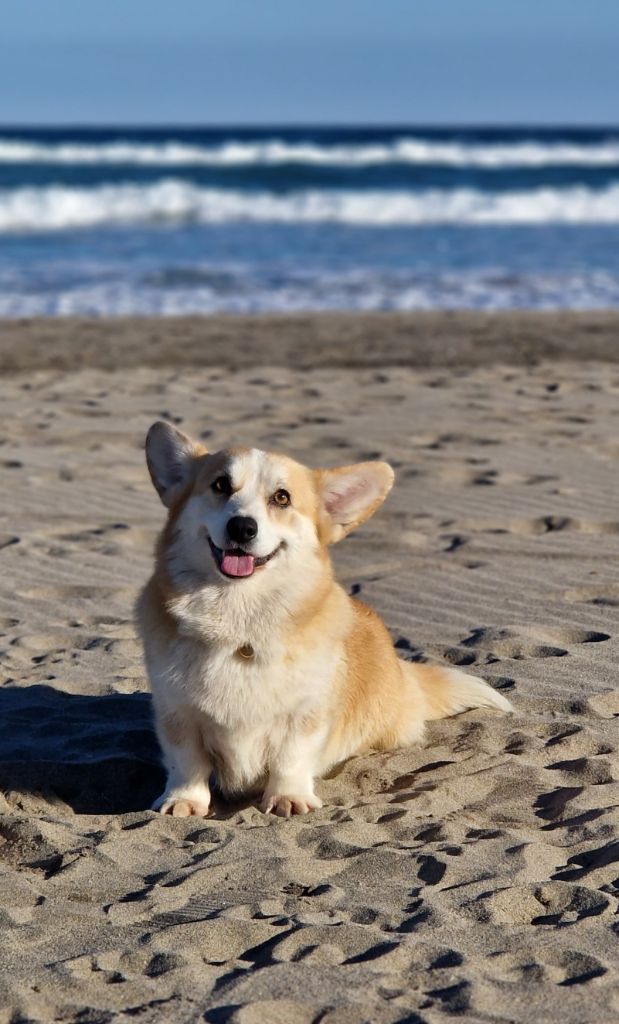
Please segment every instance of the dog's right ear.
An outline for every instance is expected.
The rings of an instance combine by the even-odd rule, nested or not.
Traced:
[[[175,427],[163,421],[158,421],[151,426],[146,437],[145,448],[147,464],[153,484],[165,506],[169,508],[177,499],[183,491],[190,477],[194,459],[205,453],[204,447],[190,438]]]

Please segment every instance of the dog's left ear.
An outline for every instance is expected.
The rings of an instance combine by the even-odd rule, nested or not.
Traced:
[[[172,425],[163,421],[158,421],[152,425],[148,432],[145,445],[146,460],[153,484],[165,506],[170,508],[183,492],[189,481],[195,459],[206,453],[206,449]]]
[[[349,466],[319,471],[319,492],[321,504],[321,533],[326,543],[334,543],[346,536],[349,532],[369,518],[384,501],[394,482],[394,471],[386,462],[364,462]]]

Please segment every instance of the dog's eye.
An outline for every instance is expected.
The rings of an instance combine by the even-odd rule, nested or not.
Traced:
[[[280,507],[288,507],[291,503],[291,497],[288,491],[284,489],[279,489],[272,495],[271,499],[272,503]]]
[[[224,475],[223,475],[213,481],[211,487],[214,493],[220,495],[229,496],[232,490],[230,478]]]

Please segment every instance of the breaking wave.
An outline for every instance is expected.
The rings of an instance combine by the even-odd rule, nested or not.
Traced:
[[[155,143],[133,141],[101,142],[67,142],[51,143],[0,137],[0,164],[50,164],[92,166],[128,165],[171,167],[201,166],[208,167],[240,167],[284,165],[291,164],[350,168],[398,164],[495,169],[508,168],[537,168],[562,166],[585,167],[619,167],[619,137],[587,143],[563,141],[469,142],[432,140],[405,136],[385,142],[319,144],[315,142],[296,142],[277,139],[227,142],[208,146],[178,141]]]
[[[619,224],[619,183],[599,190],[581,186],[500,192],[487,192],[471,189],[408,191],[305,190],[282,194],[203,188],[180,180],[168,179],[145,185],[127,184],[98,186],[93,188],[56,186],[0,190],[0,232],[46,232],[130,224],[154,225],[249,223],[306,224],[328,223],[352,226],[389,227],[425,225],[472,225]]]

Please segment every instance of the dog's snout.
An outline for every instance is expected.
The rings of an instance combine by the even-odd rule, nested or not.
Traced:
[[[251,541],[256,537],[258,530],[258,525],[256,521],[253,517],[245,516],[234,516],[228,521],[227,528],[227,533],[231,540],[241,545],[246,544]]]

